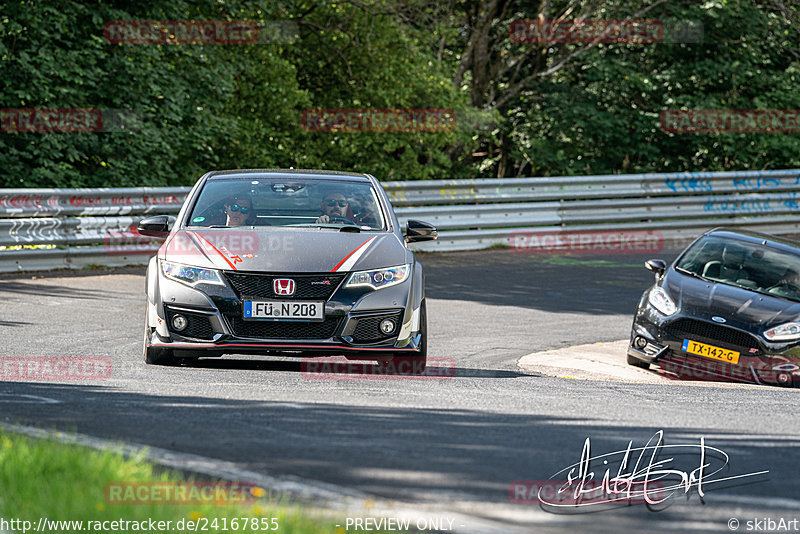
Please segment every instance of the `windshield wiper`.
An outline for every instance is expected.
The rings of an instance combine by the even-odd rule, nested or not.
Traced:
[[[689,275],[704,281],[710,281],[710,280],[697,273],[693,271],[690,271],[684,268],[676,266],[674,269],[679,272]]]
[[[308,226],[320,228],[326,228],[335,229],[341,232],[351,232],[360,233],[361,229],[359,226],[351,225],[325,224],[320,223],[316,224],[309,224],[303,226]],[[301,226],[299,225],[291,225],[294,226]]]

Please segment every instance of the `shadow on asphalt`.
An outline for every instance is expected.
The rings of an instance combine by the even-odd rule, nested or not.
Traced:
[[[652,284],[653,276],[643,267],[644,261],[655,256],[671,261],[678,255],[677,250],[651,254],[560,255],[515,253],[507,248],[467,252],[419,253],[418,260],[425,266],[426,280],[426,294],[434,299],[471,301],[494,305],[520,307],[550,312],[616,314],[633,314],[641,294]],[[64,285],[44,284],[35,281],[44,278],[70,278],[120,274],[144,275],[145,267],[71,271],[67,270],[40,273],[7,273],[0,276],[0,291],[25,295],[64,297],[80,299],[102,299],[110,296],[108,291],[77,289]]]
[[[74,288],[67,285],[58,285],[38,283],[33,281],[20,281],[0,280],[0,292],[39,297],[57,297],[70,298],[84,300],[100,300],[113,298],[114,294],[128,296],[127,293],[111,291],[100,289],[94,290],[90,290],[83,288]]]
[[[422,254],[417,257],[426,270],[426,295],[434,299],[471,301],[487,304],[535,309],[550,312],[567,312],[610,314],[633,314],[643,292],[653,284],[653,274],[644,268],[644,262],[655,256],[671,262],[680,251],[644,254],[590,255],[580,254],[568,255],[524,254],[498,248],[498,250],[439,254]]]
[[[511,413],[480,409],[452,409],[323,402],[246,400],[205,396],[133,393],[110,387],[0,381],[0,393],[4,394],[3,419],[11,423],[35,424],[44,428],[73,430],[86,434],[239,462],[243,468],[273,475],[291,475],[351,487],[389,499],[435,502],[436,494],[446,499],[445,507],[455,500],[475,500],[510,505],[509,490],[515,481],[543,481],[580,461],[585,439],[590,436],[592,456],[624,450],[632,439],[635,447],[643,446],[662,428],[666,444],[699,444],[702,436],[708,446],[721,448],[730,454],[730,462],[722,475],[706,476],[706,499],[714,502],[718,487],[710,479],[770,469],[769,483],[731,488],[721,493],[747,499],[757,495],[777,500],[796,495],[796,471],[785,466],[800,465],[800,438],[773,436],[766,442],[752,435],[740,435],[725,428],[714,430],[686,425],[684,421],[657,428],[610,420],[599,405],[596,418],[533,414],[542,398],[519,398],[520,410]],[[769,400],[756,390],[703,390],[706,402],[766,402],[767,412],[788,399]],[[649,401],[650,393],[660,398],[666,387],[627,387],[641,409],[656,409],[663,400]],[[586,383],[582,390],[601,404],[609,397],[606,385]],[[663,465],[692,471],[702,462],[699,450],[680,461]],[[58,404],[8,403],[16,395],[31,395],[56,400]],[[591,466],[599,478],[605,469],[600,459]],[[637,513],[646,513],[644,506],[633,506]],[[347,396],[346,382],[337,391]],[[677,457],[668,449],[662,457]],[[670,520],[670,508],[660,513]]]
[[[196,360],[182,360],[178,366],[202,369],[229,370],[276,371],[302,373],[312,379],[316,377],[339,376],[358,379],[360,376],[368,379],[409,379],[413,380],[458,378],[508,378],[539,377],[543,375],[503,370],[482,369],[459,367],[428,365],[424,375],[414,376],[388,373],[378,364],[350,361],[346,362],[327,358],[310,362],[298,361],[283,361],[227,358],[203,358]],[[433,362],[441,359],[431,358]]]

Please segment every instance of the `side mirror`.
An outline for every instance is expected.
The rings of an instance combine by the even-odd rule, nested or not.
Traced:
[[[650,259],[645,262],[645,267],[656,275],[656,277],[662,277],[665,271],[666,271],[667,265],[665,261],[661,259]]]
[[[436,240],[438,237],[438,232],[435,226],[428,223],[416,220],[408,220],[406,224],[405,241],[409,243]]]
[[[172,226],[176,219],[174,216],[160,215],[143,219],[138,223],[137,230],[138,233],[145,236],[160,238],[166,238],[169,234]]]

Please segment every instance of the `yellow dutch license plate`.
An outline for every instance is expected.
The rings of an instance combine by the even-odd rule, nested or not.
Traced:
[[[739,359],[740,353],[738,352],[686,339],[683,340],[682,350],[688,353],[706,357],[733,364],[737,364]]]

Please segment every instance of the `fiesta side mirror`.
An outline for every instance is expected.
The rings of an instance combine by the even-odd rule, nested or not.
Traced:
[[[650,271],[654,273],[658,277],[662,277],[667,267],[667,265],[665,261],[661,259],[650,259],[645,262],[645,267]]]
[[[416,220],[408,220],[406,224],[405,239],[406,242],[410,243],[434,240],[438,239],[438,232],[435,226],[425,222]]]
[[[166,238],[169,234],[172,226],[176,219],[174,216],[160,215],[142,219],[137,226],[137,232],[141,235],[159,238]]]

